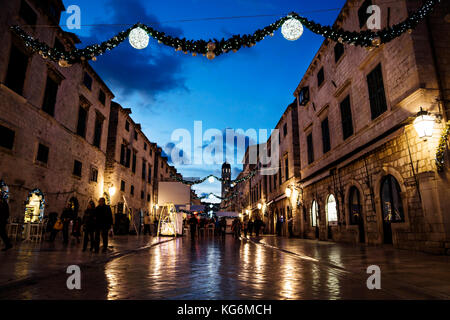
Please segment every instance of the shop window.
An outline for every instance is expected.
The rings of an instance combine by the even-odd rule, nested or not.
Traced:
[[[391,175],[387,175],[389,176],[384,177],[382,182],[381,189],[381,199],[383,215],[383,221],[393,223],[398,222],[404,222],[405,219],[404,216],[403,206],[401,198],[401,190],[399,185],[396,179]]]
[[[359,224],[360,220],[362,217],[361,212],[360,195],[359,191],[356,187],[352,186],[350,190],[349,195],[349,205],[350,219],[350,223],[351,225],[355,225]]]
[[[352,116],[350,100],[350,96],[347,96],[340,104],[341,118],[343,134],[343,138],[344,140],[350,137],[354,133]]]
[[[82,163],[80,161],[76,160],[74,160],[73,172],[73,176],[74,175],[78,177],[81,177],[82,175]]]
[[[337,225],[338,218],[337,213],[337,204],[334,195],[330,194],[327,199],[326,210],[327,216],[327,220],[329,225]]]
[[[0,146],[7,149],[12,150],[13,148],[15,136],[15,132],[12,130],[8,128],[1,125],[0,126],[0,138],[1,136],[0,142]]]
[[[44,98],[42,106],[42,110],[48,114],[54,117],[56,101],[58,89],[58,83],[49,76],[47,76],[46,88],[45,89]]]
[[[318,226],[318,217],[319,213],[318,208],[318,204],[316,200],[315,199],[312,203],[311,210],[311,226],[314,227]]]
[[[340,59],[344,53],[344,46],[343,44],[338,42],[335,46],[334,49],[335,62],[337,63]]]
[[[93,81],[92,77],[86,72],[85,71],[83,79],[83,83],[86,88],[90,90],[92,89],[92,85]]]
[[[45,201],[44,195],[41,190],[37,189],[31,191],[28,196],[25,204],[25,208],[24,223],[34,223],[42,221],[43,217],[44,217]]]
[[[321,86],[325,79],[324,78],[324,68],[322,67],[317,74],[317,78],[318,86],[319,87]]]
[[[25,0],[22,0],[21,3],[19,12],[19,16],[30,26],[35,26],[37,22],[38,17],[36,13],[31,7]]]
[[[308,164],[311,164],[313,161],[314,163],[314,151],[313,144],[312,133],[309,133],[307,137],[307,150]]]
[[[325,118],[321,123],[322,136],[322,140],[323,152],[324,154],[331,150],[330,138],[329,125],[328,118]]]
[[[384,87],[382,73],[381,64],[377,64],[379,65],[372,71],[368,74],[367,79],[369,94],[371,112],[372,120],[376,118],[382,114],[387,110],[387,106]]]
[[[121,180],[121,185],[120,190],[124,192],[125,190],[125,181]]]
[[[47,164],[49,155],[49,148],[46,146],[42,144],[39,144],[37,153],[36,160],[42,163]]]
[[[12,43],[9,60],[8,69],[5,81],[5,85],[12,90],[18,94],[23,95],[24,84],[27,70],[28,66],[28,56],[13,44]]]
[[[86,132],[86,126],[88,114],[88,112],[84,107],[80,106],[79,109],[78,117],[77,130],[77,135],[81,136],[81,137],[85,138]]]

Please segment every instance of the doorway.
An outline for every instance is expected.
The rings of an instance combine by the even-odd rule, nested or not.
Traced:
[[[354,186],[352,186],[349,193],[349,204],[350,220],[350,224],[358,226],[359,239],[359,243],[365,243],[365,237],[364,220],[362,212],[362,207],[360,201],[360,194],[358,189]]]
[[[382,180],[380,193],[381,193],[382,220],[383,222],[383,240],[385,244],[393,244],[392,225],[394,223],[405,222],[404,215],[403,206],[401,196],[401,190],[399,185],[396,179],[391,175],[387,175]]]

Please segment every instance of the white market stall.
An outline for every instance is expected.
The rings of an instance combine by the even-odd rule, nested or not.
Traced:
[[[179,182],[159,182],[158,187],[158,206],[160,211],[157,213],[158,221],[158,225],[157,236],[175,236],[183,234],[183,212],[177,212],[176,206],[186,208],[184,209],[189,209],[190,203],[190,186]]]

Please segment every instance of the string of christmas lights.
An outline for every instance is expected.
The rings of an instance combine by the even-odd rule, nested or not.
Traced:
[[[436,158],[435,161],[438,173],[439,172],[443,172],[445,167],[445,154],[448,148],[448,141],[450,134],[450,123],[447,123],[445,129],[444,129],[440,139],[436,154]]]
[[[212,183],[216,180],[220,181],[221,182],[227,181],[227,180],[216,176],[211,174],[201,179],[193,180],[195,181],[189,180],[185,180],[174,175],[171,175],[171,178],[177,181],[190,186],[203,183],[207,180],[211,183]],[[248,175],[241,178],[240,179],[230,180],[230,185],[235,185],[245,181],[249,179],[254,176],[257,172],[258,170],[256,169],[252,171],[248,174]]]
[[[365,47],[376,47],[389,42],[407,32],[411,32],[421,20],[426,17],[441,0],[427,0],[423,6],[402,22],[379,31],[366,30],[359,32],[346,31],[341,28],[322,25],[293,12],[269,25],[261,29],[256,30],[253,34],[235,35],[228,39],[216,40],[187,40],[183,38],[173,37],[144,24],[138,23],[126,30],[119,33],[110,39],[99,44],[90,45],[83,49],[75,49],[71,51],[63,51],[56,48],[51,48],[45,43],[40,41],[29,35],[19,26],[11,26],[12,30],[24,41],[25,46],[38,53],[44,58],[58,63],[64,68],[86,60],[96,61],[97,57],[116,47],[128,38],[131,45],[137,49],[145,49],[148,45],[150,36],[160,43],[173,48],[186,54],[190,53],[194,56],[201,54],[211,60],[220,55],[230,52],[235,52],[246,47],[251,47],[263,40],[267,36],[272,36],[276,30],[280,29],[285,39],[293,41],[299,39],[303,32],[303,26],[315,33],[334,41],[351,45]]]

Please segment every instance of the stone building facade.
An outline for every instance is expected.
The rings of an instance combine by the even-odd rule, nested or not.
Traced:
[[[303,212],[301,230],[302,237],[355,243],[378,244],[392,243],[395,247],[439,253],[448,253],[450,246],[450,189],[448,168],[442,174],[436,171],[435,157],[439,139],[448,117],[448,103],[443,92],[448,92],[450,81],[450,65],[448,61],[450,25],[444,21],[445,12],[449,12],[449,2],[438,5],[432,16],[419,24],[416,30],[404,34],[396,40],[371,50],[325,40],[293,95],[297,97],[301,157],[299,209]],[[421,2],[411,1],[399,1],[394,3],[372,2],[380,6],[382,14],[391,11],[390,20],[383,19],[382,28],[402,21],[419,6]],[[364,10],[368,1],[347,1],[335,24],[347,30],[359,30],[364,21],[359,20],[358,10]],[[421,140],[412,123],[421,108],[434,114],[436,119],[432,136]]]
[[[52,28],[25,27],[27,32],[45,42],[50,46],[62,46],[70,50],[79,41],[75,35],[65,32],[58,27],[59,17],[64,8],[62,1],[27,1],[9,1],[2,3],[0,35],[2,46],[0,50],[0,128],[1,132],[0,159],[0,177],[9,188],[9,201],[12,220],[38,221],[47,213],[53,211],[60,213],[65,205],[70,201],[75,209],[84,210],[91,199],[97,200],[103,193],[104,172],[110,102],[114,95],[88,64],[77,64],[70,68],[63,68],[28,51],[10,30],[9,25],[52,25]]]
[[[2,2],[0,34],[3,44],[0,51],[0,178],[9,190],[9,202],[12,221],[39,222],[50,212],[60,213],[69,202],[81,215],[90,199],[96,201],[101,197],[106,197],[116,212],[128,212],[137,229],[144,212],[154,212],[157,201],[158,181],[169,180],[172,175],[179,175],[174,167],[170,166],[160,147],[149,141],[142,131],[140,126],[130,118],[131,111],[111,101],[115,96],[88,62],[64,68],[27,50],[21,41],[10,30],[9,25],[23,25],[26,32],[51,46],[71,50],[81,41],[73,34],[65,31],[58,27],[61,13],[65,8],[60,0],[41,1],[31,0],[16,0]],[[49,25],[52,27],[36,27],[36,25]]]

